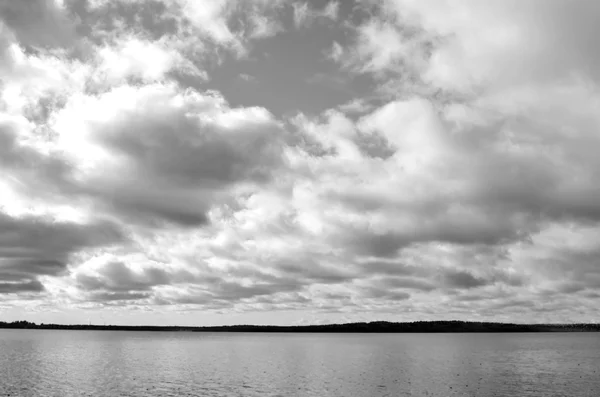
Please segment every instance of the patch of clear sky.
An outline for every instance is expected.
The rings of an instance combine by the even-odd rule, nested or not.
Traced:
[[[292,7],[285,7],[280,16],[284,30],[271,37],[260,39],[253,43],[247,57],[239,59],[228,53],[221,64],[213,66],[209,72],[210,79],[203,88],[219,90],[233,106],[263,106],[278,116],[292,115],[298,112],[313,115],[369,94],[375,88],[371,78],[355,74],[345,69],[328,57],[334,42],[344,47],[354,40],[352,30],[346,26],[350,24],[355,25],[365,18],[366,14],[357,9],[354,1],[345,0],[339,2],[338,18],[335,22],[326,18],[318,18],[312,21],[308,27],[295,28]],[[322,10],[329,2],[313,0],[308,5],[314,9]],[[241,76],[250,76],[249,80]]]

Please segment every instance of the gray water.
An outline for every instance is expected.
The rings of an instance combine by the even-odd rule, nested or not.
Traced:
[[[323,396],[359,397],[384,396],[600,396],[600,334],[562,333],[536,334],[269,334],[120,332],[20,330],[0,330],[0,396]]]

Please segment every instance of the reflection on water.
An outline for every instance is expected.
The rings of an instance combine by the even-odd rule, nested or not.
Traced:
[[[0,395],[25,396],[346,396],[351,397],[392,396],[600,396],[600,334],[561,333],[539,334],[265,334],[114,332],[40,330],[0,330]]]

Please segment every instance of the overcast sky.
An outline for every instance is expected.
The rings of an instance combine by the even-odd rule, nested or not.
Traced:
[[[243,323],[297,324],[379,320],[402,321],[451,319],[482,321],[549,322],[600,322],[600,3],[596,0],[387,0],[383,1],[191,0],[0,0],[0,321],[29,320],[34,322],[203,325]]]

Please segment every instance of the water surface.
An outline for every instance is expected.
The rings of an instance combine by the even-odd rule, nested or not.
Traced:
[[[148,332],[37,330],[0,330],[0,396],[314,396],[370,397],[377,396],[600,396],[600,333],[462,334],[296,334]]]

